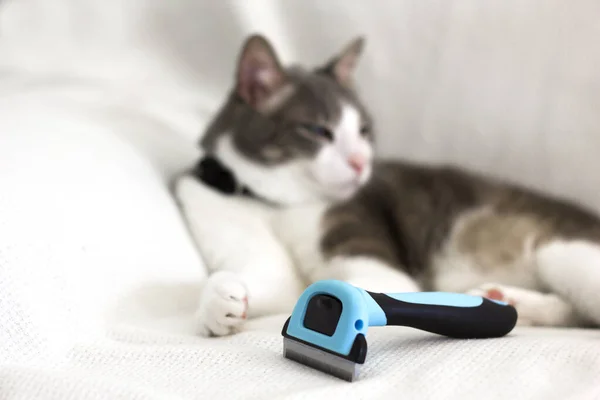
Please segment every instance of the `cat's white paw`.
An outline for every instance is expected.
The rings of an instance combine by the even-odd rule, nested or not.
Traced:
[[[232,272],[226,271],[219,271],[210,275],[202,291],[196,316],[197,328],[197,334],[204,336],[223,336],[234,333],[245,321],[247,316],[248,302],[247,289],[245,285],[238,275]]]
[[[521,311],[519,310],[523,308],[523,301],[527,307],[527,295],[514,290],[515,288],[493,283],[488,283],[468,291],[467,294],[483,297],[492,300],[502,301],[511,305],[517,309],[518,316],[517,325],[526,326],[532,325],[532,321],[525,317]]]
[[[480,296],[493,300],[497,300],[505,302],[515,307],[517,311],[518,315],[517,325],[524,326],[558,326],[572,323],[573,320],[577,318],[571,306],[555,294],[548,294],[522,288],[503,285],[499,284],[489,283],[480,286],[467,292],[468,294]]]

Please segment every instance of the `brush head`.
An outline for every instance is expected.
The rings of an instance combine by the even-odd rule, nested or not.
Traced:
[[[348,355],[343,355],[289,335],[287,332],[290,320],[289,317],[282,330],[283,340],[283,351],[284,357],[310,367],[350,382],[354,381],[358,376],[360,367],[365,361],[367,350],[367,343],[364,334],[357,334]]]
[[[285,357],[348,381],[353,381],[358,375],[359,365],[364,363],[367,351],[366,335],[368,327],[369,311],[367,304],[366,293],[353,286],[343,282],[330,280],[316,282],[307,288],[300,297],[290,317],[286,322],[282,330],[284,353]]]
[[[351,361],[313,347],[309,345],[298,342],[290,338],[284,338],[283,343],[283,353],[286,358],[329,374],[350,382],[354,381],[358,377],[360,364],[355,363]]]

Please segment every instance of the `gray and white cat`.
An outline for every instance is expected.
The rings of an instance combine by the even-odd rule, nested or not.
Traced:
[[[247,318],[290,311],[305,285],[321,279],[341,279],[371,291],[404,292],[424,290],[467,292],[507,301],[517,306],[520,324],[544,326],[600,326],[600,219],[577,205],[451,167],[422,166],[398,161],[376,161],[373,157],[374,127],[352,84],[353,72],[363,46],[362,38],[355,40],[329,62],[320,68],[283,67],[265,37],[254,35],[245,42],[238,61],[235,84],[226,101],[206,131],[200,144],[206,153],[221,162],[252,195],[226,195],[202,183],[190,172],[177,180],[176,193],[192,233],[210,271],[199,298],[198,333],[205,335],[225,335],[236,331]]]

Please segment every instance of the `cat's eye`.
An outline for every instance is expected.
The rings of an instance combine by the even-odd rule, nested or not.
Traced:
[[[305,131],[313,135],[318,137],[329,141],[333,141],[333,133],[327,128],[321,125],[308,123],[300,124],[300,128]]]
[[[364,136],[368,135],[371,131],[371,130],[370,126],[366,125],[365,125],[361,127],[360,132],[361,135]]]

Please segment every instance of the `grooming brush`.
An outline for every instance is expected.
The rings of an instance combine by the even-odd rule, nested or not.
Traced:
[[[335,280],[323,280],[310,285],[301,295],[283,328],[283,352],[285,357],[352,382],[358,377],[359,366],[365,362],[367,351],[366,334],[369,326],[380,326],[393,325],[410,327],[453,338],[471,339],[500,337],[508,334],[516,325],[517,313],[514,307],[499,301],[459,293],[423,292],[388,294],[369,292],[344,282]]]

